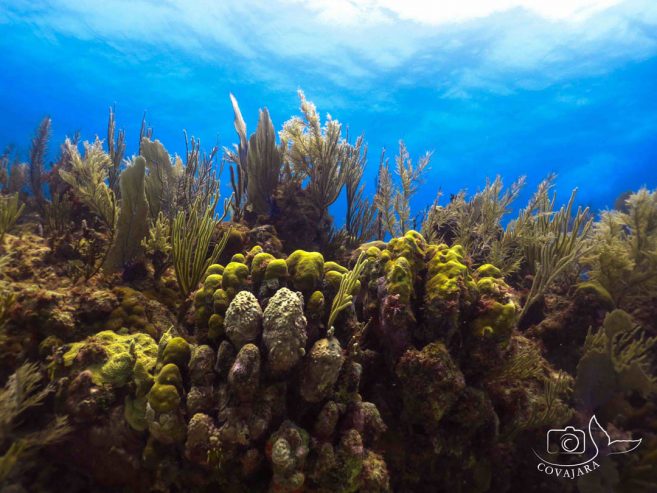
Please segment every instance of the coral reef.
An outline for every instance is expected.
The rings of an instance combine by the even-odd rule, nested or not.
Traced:
[[[249,136],[235,97],[232,101],[239,144],[224,152],[231,169],[233,195],[218,209],[217,147],[203,153],[198,140],[185,136],[185,156],[171,156],[143,121],[138,156],[124,160],[125,140],[110,109],[107,145],[67,140],[50,171],[45,161],[50,119],[38,128],[28,165],[0,160],[0,390],[0,480],[2,491],[264,492],[511,491],[653,491],[656,484],[654,466],[657,420],[657,328],[655,324],[657,227],[656,192],[645,189],[626,195],[617,210],[603,212],[599,220],[575,203],[575,192],[561,209],[551,193],[554,177],[543,180],[525,208],[505,226],[504,219],[525,182],[522,178],[505,190],[499,177],[470,197],[460,192],[446,205],[432,205],[417,232],[410,204],[427,171],[431,153],[413,163],[403,142],[393,168],[382,157],[376,195],[371,202],[363,195],[367,148],[362,136],[350,144],[341,124],[329,116],[321,122],[317,109],[300,93],[302,115],[286,122],[277,138],[268,110],[261,110],[255,133]],[[592,414],[615,436],[643,444],[627,461],[611,454],[600,459],[605,473],[563,482],[538,474],[531,449],[545,442],[545,431],[570,426],[585,427]],[[347,206],[344,227],[334,225],[329,208],[344,191]]]

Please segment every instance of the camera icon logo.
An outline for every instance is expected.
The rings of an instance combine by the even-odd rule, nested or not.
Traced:
[[[547,452],[551,454],[566,454],[571,455],[584,454],[586,447],[586,435],[584,431],[568,425],[565,429],[550,429],[547,433]]]

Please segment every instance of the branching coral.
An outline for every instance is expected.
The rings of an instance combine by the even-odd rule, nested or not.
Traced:
[[[223,235],[210,251],[210,244],[215,227],[218,222],[214,217],[218,197],[216,196],[214,202],[208,204],[201,199],[195,200],[188,214],[181,210],[177,214],[172,226],[172,253],[176,276],[182,296],[186,298],[197,287],[208,267],[216,262],[227,242],[229,236],[229,232]]]
[[[390,166],[385,158],[385,154],[382,154],[378,177],[377,190],[374,201],[383,227],[382,234],[388,233],[398,236],[411,228],[411,211],[410,200],[417,191],[428,169],[432,154],[428,152],[418,160],[416,164],[413,164],[404,141],[399,141],[399,153],[395,158],[395,172],[399,178],[399,188],[394,185],[390,170]]]
[[[342,137],[342,125],[336,120],[332,119],[329,115],[323,127],[315,105],[307,100],[303,92],[299,91],[303,116],[293,118],[285,123],[280,137],[288,146],[286,155],[293,167],[296,177],[302,181],[307,176],[309,180],[308,189],[311,193],[311,197],[315,205],[322,214],[326,214],[329,206],[335,202],[344,184],[345,178],[343,164],[345,148],[345,143]]]
[[[355,144],[346,146],[344,160],[346,200],[346,213],[344,229],[349,246],[357,245],[371,239],[375,235],[377,207],[364,197],[364,185],[360,184],[366,165],[367,147],[362,136],[356,140]]]
[[[0,390],[0,444],[5,453],[0,457],[0,484],[27,467],[29,461],[40,449],[63,439],[71,430],[65,417],[57,417],[44,428],[40,430],[30,430],[21,420],[21,416],[31,408],[42,405],[45,398],[52,391],[52,387],[39,388],[42,379],[37,365],[32,363],[23,363],[9,378],[3,389]]]
[[[146,162],[144,158],[140,156],[122,172],[120,177],[121,205],[117,223],[116,236],[104,266],[109,270],[122,269],[143,257],[142,241],[148,232],[147,218],[148,214],[148,205],[145,192],[145,176]]]
[[[247,155],[247,174],[248,178],[247,185],[248,198],[246,207],[256,214],[262,214],[269,215],[272,196],[279,182],[279,177],[281,168],[282,152],[276,145],[276,134],[268,110],[260,110],[258,125],[255,133],[250,137]]]
[[[122,162],[126,147],[125,138],[125,131],[119,130],[115,138],[116,126],[115,115],[114,108],[110,107],[109,111],[107,137],[108,154],[112,163],[108,171],[108,177],[110,189],[116,194],[120,194],[119,185],[119,178]]]
[[[88,208],[91,212],[95,214],[106,229],[109,237],[107,242],[108,246],[104,250],[100,259],[86,269],[86,275],[87,279],[96,274],[102,266],[114,241],[119,213],[119,209],[114,193],[107,184],[108,170],[111,165],[111,159],[102,149],[101,142],[97,140],[92,144],[85,142],[85,152],[84,159],[80,154],[78,148],[67,139],[65,146],[70,157],[70,170],[59,169],[59,173],[62,179],[72,188],[73,192]]]
[[[592,243],[593,247],[585,262],[591,268],[589,275],[592,280],[605,288],[611,295],[617,306],[625,308],[635,308],[644,302],[651,303],[644,299],[657,289],[657,191],[651,192],[644,188],[627,197],[625,210],[604,211],[594,227]]]
[[[509,189],[503,192],[503,182],[499,176],[493,181],[487,181],[485,188],[476,193],[470,200],[466,200],[466,193],[462,191],[455,195],[450,202],[444,208],[435,204],[429,209],[422,228],[432,240],[460,244],[470,256],[481,261],[491,261],[495,263],[497,259],[491,259],[491,252],[495,247],[503,233],[501,222],[503,217],[509,212],[511,205],[517,197],[524,184],[524,176],[513,183]]]
[[[32,194],[39,209],[43,211],[46,201],[43,192],[43,185],[45,169],[45,157],[47,149],[47,144],[50,136],[51,120],[49,117],[45,117],[39,125],[34,136],[30,150],[29,163],[29,180]]]
[[[360,284],[359,279],[368,262],[365,252],[362,252],[352,270],[342,275],[339,289],[333,300],[327,324],[327,327],[332,328],[336,318],[342,311],[351,306],[353,298],[353,293],[360,288]]]
[[[154,278],[157,283],[171,262],[171,253],[172,249],[171,240],[171,224],[162,211],[160,211],[155,221],[151,221],[147,237],[142,240],[142,246],[147,256],[149,257],[154,269]]]
[[[590,249],[587,238],[593,223],[593,219],[589,213],[589,209],[578,208],[574,215],[572,214],[576,191],[573,191],[567,205],[563,206],[559,211],[551,215],[537,216],[534,228],[536,236],[540,240],[527,246],[526,259],[536,259],[534,264],[529,266],[533,268],[534,276],[531,287],[520,315],[520,319],[526,314],[528,309],[540,298],[558,277],[582,258]]]
[[[0,195],[0,245],[6,233],[11,230],[23,212],[25,205],[20,202],[18,193],[14,193],[14,194],[7,196]]]
[[[640,327],[635,324],[630,315],[621,310],[615,310],[606,316],[603,327],[594,332],[590,329],[584,344],[582,357],[578,365],[575,389],[576,400],[588,410],[592,412],[605,403],[617,392],[635,391],[645,396],[657,392],[657,376],[653,375],[654,354],[657,347],[657,337],[646,337]]]

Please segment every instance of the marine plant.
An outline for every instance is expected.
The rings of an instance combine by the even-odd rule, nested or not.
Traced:
[[[166,270],[171,264],[171,254],[172,250],[171,239],[171,223],[161,210],[155,220],[151,220],[147,237],[142,240],[142,246],[153,267],[155,281],[158,282]]]
[[[211,202],[205,202],[201,196],[192,203],[191,211],[187,212],[182,210],[178,211],[172,225],[172,256],[177,282],[184,300],[197,287],[208,267],[216,262],[228,240],[230,232],[224,233],[211,250],[210,245],[215,226],[223,217],[218,220],[214,217],[218,196]]]
[[[268,216],[270,212],[272,199],[275,190],[279,183],[283,150],[276,146],[276,134],[267,108],[260,111],[258,125],[255,133],[251,135],[248,146],[247,157],[247,209],[254,214]]]
[[[20,202],[18,193],[6,196],[4,195],[0,195],[0,245],[5,234],[12,229],[23,212],[26,205]]]
[[[121,172],[121,167],[126,148],[125,135],[125,130],[116,131],[115,111],[113,107],[109,107],[109,112],[106,143],[108,148],[107,152],[110,158],[111,162],[108,172],[108,181],[110,189],[118,196],[120,196],[119,180],[119,176]]]
[[[640,326],[636,324],[630,315],[622,310],[617,309],[607,314],[602,327],[595,331],[589,330],[584,344],[582,356],[577,367],[575,386],[575,398],[585,411],[594,412],[609,402],[616,393],[634,391],[645,397],[657,392],[657,377],[654,373],[655,353],[657,346],[657,337],[648,337]]]
[[[537,215],[533,221],[536,242],[525,244],[525,256],[529,261],[529,266],[534,275],[530,289],[520,315],[521,320],[528,310],[565,271],[581,259],[591,248],[587,240],[593,224],[593,219],[589,213],[589,209],[579,207],[573,216],[573,209],[576,193],[576,189],[572,194],[567,204],[563,206],[555,213],[547,215]],[[552,211],[554,203],[554,198],[549,206]]]
[[[467,201],[466,191],[461,191],[454,196],[445,207],[434,204],[426,214],[422,230],[433,241],[461,244],[470,256],[481,261],[496,261],[491,258],[491,250],[495,248],[503,232],[502,219],[510,211],[510,207],[517,197],[525,183],[525,178],[521,177],[505,191],[501,177],[497,176],[493,181],[488,180],[484,188],[475,194]]]
[[[382,234],[389,233],[394,236],[399,236],[411,228],[411,198],[416,194],[425,174],[428,170],[432,154],[431,152],[425,153],[414,165],[404,141],[399,141],[399,153],[395,158],[394,170],[399,178],[399,186],[395,185],[392,178],[389,162],[385,159],[385,154],[382,154],[379,172],[377,190],[374,201],[382,221],[383,229]]]
[[[178,157],[173,164],[168,153],[160,141],[152,141],[144,136],[141,141],[140,154],[146,162],[147,171],[144,187],[149,209],[150,218],[156,218],[162,210],[171,219],[177,205],[176,195],[182,170],[182,164]]]
[[[367,152],[367,147],[361,135],[353,145],[346,146],[344,159],[345,175],[346,211],[344,229],[349,246],[354,246],[365,242],[373,238],[376,232],[376,221],[377,209],[373,202],[365,198],[364,193],[365,187],[361,183],[366,164]]]
[[[226,148],[224,150],[228,160],[234,165],[230,167],[230,179],[233,192],[232,201],[232,215],[233,221],[238,221],[242,218],[247,197],[248,183],[248,149],[249,143],[247,135],[247,128],[237,101],[233,94],[229,94],[234,113],[234,127],[239,139],[239,144],[235,144],[232,151]]]
[[[16,301],[16,297],[14,293],[3,288],[0,292],[0,331],[4,328],[10,316],[10,312]],[[0,258],[0,263],[4,260],[5,256]]]
[[[290,161],[296,179],[300,181],[307,177],[309,181],[308,186],[311,199],[320,212],[320,217],[326,214],[329,206],[336,201],[344,184],[345,172],[343,161],[346,144],[342,137],[342,126],[339,121],[332,119],[329,114],[323,126],[316,108],[314,104],[307,100],[303,92],[298,90],[303,117],[294,117],[285,123],[281,132],[281,138],[287,145],[286,159]]]
[[[359,279],[368,262],[365,252],[361,252],[352,270],[342,275],[338,292],[333,299],[327,324],[327,328],[332,329],[336,318],[342,311],[351,306],[353,299],[353,294],[360,286]]]
[[[611,296],[617,307],[632,309],[638,307],[643,303],[650,303],[649,298],[657,288],[657,192],[644,188],[628,196],[621,210],[602,211],[600,219],[593,227],[592,248],[584,261],[590,269],[588,275],[591,280],[604,288]]]
[[[25,187],[27,172],[27,165],[18,161],[18,156],[16,153],[12,161],[11,156],[13,150],[13,146],[7,146],[0,157],[0,190],[5,194],[21,193]]]
[[[60,415],[41,429],[35,429],[27,424],[23,419],[25,412],[35,407],[43,405],[44,401],[53,389],[49,386],[39,388],[42,378],[37,365],[33,363],[22,363],[9,378],[4,386],[0,391],[0,445],[4,451],[0,459],[0,484],[4,484],[14,475],[29,467],[30,462],[40,449],[62,440],[71,430],[66,417]]]
[[[102,149],[101,143],[98,139],[92,144],[84,142],[85,153],[83,158],[80,154],[78,148],[67,139],[65,144],[70,157],[70,170],[60,169],[59,174],[64,181],[71,187],[73,192],[78,198],[98,219],[105,228],[108,236],[107,245],[100,254],[100,259],[93,262],[85,272],[85,276],[88,280],[99,271],[103,265],[114,241],[119,213],[119,209],[115,195],[106,182],[111,159]]]
[[[139,155],[120,175],[120,207],[116,227],[116,234],[104,265],[108,271],[123,269],[143,257],[143,249],[142,242],[148,232],[148,203],[146,199],[145,184],[146,160]]]
[[[45,157],[47,149],[47,144],[50,136],[51,126],[51,119],[46,116],[40,123],[35,133],[30,150],[28,172],[29,170],[29,178],[30,188],[38,209],[43,212],[46,202],[43,192],[43,188],[45,169]]]

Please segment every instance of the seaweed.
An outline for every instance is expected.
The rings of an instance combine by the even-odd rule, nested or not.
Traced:
[[[84,142],[85,151],[84,158],[80,154],[78,148],[67,139],[65,144],[70,157],[70,170],[59,169],[59,176],[71,187],[73,192],[79,199],[100,221],[107,231],[108,237],[107,246],[100,251],[95,247],[91,248],[92,257],[98,257],[85,267],[85,278],[88,279],[94,276],[104,264],[115,237],[119,211],[115,195],[106,182],[111,159],[102,149],[101,143],[98,139],[92,144]]]
[[[120,129],[116,134],[116,128],[115,111],[113,107],[109,107],[107,138],[108,154],[111,160],[111,165],[108,172],[109,188],[118,196],[120,196],[119,177],[121,170],[122,161],[126,150],[125,131]]]
[[[39,125],[35,133],[30,150],[29,161],[29,180],[31,191],[37,206],[40,211],[44,210],[46,202],[43,192],[43,185],[45,176],[45,159],[48,141],[50,137],[51,127],[51,119],[45,116]]]
[[[520,321],[526,315],[529,309],[566,270],[571,267],[590,251],[591,247],[588,241],[588,235],[592,227],[593,219],[589,213],[589,209],[579,207],[573,216],[573,209],[576,193],[574,189],[567,204],[556,213],[535,216],[533,224],[535,242],[526,244],[525,254],[534,275],[530,289],[520,315]],[[550,204],[551,210],[555,199]]]
[[[329,330],[334,329],[333,325],[337,316],[352,304],[353,296],[354,291],[358,290],[360,286],[359,279],[368,262],[365,252],[361,252],[355,265],[352,270],[342,275],[340,283],[339,289],[333,300],[327,324]]]
[[[39,388],[42,379],[37,365],[33,363],[23,363],[9,378],[4,387],[0,391],[0,444],[5,453],[0,457],[0,484],[4,483],[27,469],[33,459],[40,449],[62,440],[69,434],[71,430],[66,417],[61,416],[57,417],[40,430],[31,430],[21,419],[25,412],[34,407],[42,405],[49,393],[53,390],[51,386]]]
[[[342,164],[346,145],[342,137],[342,124],[328,115],[323,127],[318,113],[314,104],[307,100],[303,92],[299,89],[298,94],[301,101],[301,109],[303,117],[294,117],[285,123],[281,132],[281,138],[287,145],[286,157],[291,163],[295,178],[300,181],[307,177],[310,197],[315,206],[320,212],[320,219],[327,214],[328,207],[336,201],[345,181],[345,170]]]
[[[256,214],[268,216],[270,212],[273,193],[278,185],[281,167],[282,153],[276,144],[276,134],[267,108],[260,111],[258,125],[255,133],[250,136],[247,155],[247,209]]]
[[[181,210],[177,214],[172,225],[172,253],[177,282],[184,300],[197,287],[208,267],[216,262],[227,243],[230,231],[224,234],[210,251],[210,244],[216,224],[221,221],[227,212],[218,220],[214,219],[215,210],[219,196],[215,196],[214,201],[210,203],[204,202],[202,198],[198,198],[193,202],[191,210],[187,213]]]
[[[148,204],[145,191],[145,176],[146,162],[144,158],[140,156],[134,159],[133,163],[121,173],[120,180],[121,199],[115,238],[105,262],[104,267],[109,271],[125,268],[143,257],[142,241],[148,233]]]
[[[146,254],[150,258],[153,268],[154,281],[158,282],[166,270],[171,264],[171,253],[172,249],[171,240],[171,227],[170,222],[161,210],[154,222],[151,220],[148,232],[148,236],[142,240],[142,246]]]
[[[592,249],[584,262],[590,269],[588,273],[590,279],[599,284],[607,290],[618,307],[632,309],[639,307],[644,303],[650,303],[649,298],[657,289],[657,192],[642,188],[638,192],[630,194],[625,201],[625,211],[617,210],[603,211],[600,219],[593,228]]]
[[[7,196],[0,196],[0,245],[1,245],[4,235],[12,229],[23,212],[26,205],[20,202],[18,193]]]
[[[390,165],[385,156],[385,151],[382,153],[377,184],[377,192],[375,196],[374,203],[382,220],[381,237],[388,233],[394,236],[399,236],[411,228],[411,199],[417,192],[427,171],[432,156],[432,152],[426,152],[414,165],[404,141],[399,141],[399,154],[395,158],[395,172],[399,178],[399,187],[394,184],[390,170]]]
[[[234,150],[224,149],[227,158],[234,166],[230,166],[230,173],[231,185],[233,190],[232,205],[232,219],[236,222],[242,218],[246,201],[246,197],[248,188],[248,150],[249,142],[247,138],[247,129],[246,124],[243,118],[237,101],[233,94],[230,94],[231,103],[234,113],[234,126],[239,139],[239,144],[234,144]]]

